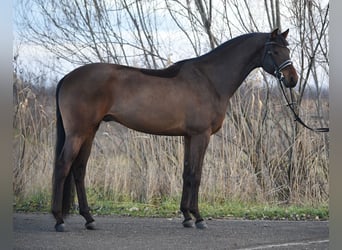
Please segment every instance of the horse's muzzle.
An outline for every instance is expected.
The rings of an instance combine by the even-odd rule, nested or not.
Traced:
[[[281,71],[281,72],[283,76],[282,81],[285,87],[290,88],[294,88],[296,85],[298,81],[298,77],[297,73],[295,69],[292,65],[290,65]]]

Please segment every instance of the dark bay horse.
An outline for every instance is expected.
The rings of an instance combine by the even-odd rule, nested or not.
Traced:
[[[95,229],[95,223],[88,206],[84,183],[87,162],[95,134],[101,121],[115,121],[135,130],[156,135],[184,136],[184,158],[183,187],[180,208],[184,216],[183,227],[195,227],[191,217],[194,216],[196,228],[207,228],[198,209],[198,195],[201,178],[203,160],[210,137],[221,128],[230,98],[253,69],[260,67],[281,80],[286,87],[291,88],[296,85],[298,77],[289,56],[290,53],[286,39],[289,29],[281,34],[278,29],[270,33],[252,33],[243,35],[228,41],[206,54],[199,57],[178,62],[168,68],[160,70],[141,69],[119,65],[102,63],[89,64],[78,68],[66,75],[58,84],[56,93],[57,125],[57,137],[53,183],[52,212],[56,220],[55,231],[64,231],[63,217],[67,214],[73,202],[72,190],[75,184],[78,197],[80,214],[86,219],[86,229]]]

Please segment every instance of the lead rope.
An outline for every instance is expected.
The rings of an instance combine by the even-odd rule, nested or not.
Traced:
[[[329,132],[329,128],[312,128],[305,124],[299,116],[295,111],[293,105],[294,107],[293,96],[292,89],[290,89],[291,103],[289,100],[286,94],[282,83],[282,79],[281,77],[279,78],[277,77],[281,87],[282,92],[286,100],[288,106],[292,112],[295,118],[295,121],[300,123],[301,125],[310,130],[316,132]]]

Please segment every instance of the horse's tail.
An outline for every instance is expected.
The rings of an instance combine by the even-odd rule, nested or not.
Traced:
[[[60,111],[59,104],[59,92],[64,80],[64,78],[59,81],[56,90],[56,128],[57,134],[56,134],[55,157],[54,161],[53,182],[53,190],[55,190],[55,185],[56,185],[54,176],[58,170],[57,168],[59,167],[58,160],[61,155],[65,142],[65,131],[62,118]],[[74,201],[75,191],[75,184],[73,176],[71,170],[70,170],[65,180],[64,184],[63,193],[62,208],[62,212],[63,216],[68,214]],[[53,201],[54,199],[56,197],[53,197]],[[52,195],[56,195],[55,193]]]

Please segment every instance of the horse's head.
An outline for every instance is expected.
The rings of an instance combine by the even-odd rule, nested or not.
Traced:
[[[278,28],[271,33],[269,38],[265,44],[264,54],[262,61],[262,66],[265,71],[273,75],[283,82],[286,87],[291,88],[295,87],[298,80],[298,76],[296,71],[290,59],[290,51],[287,46],[289,45],[286,40],[289,30],[288,30],[278,35]]]

